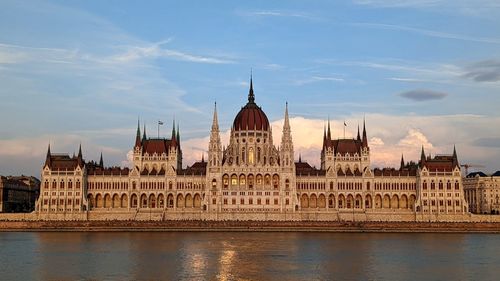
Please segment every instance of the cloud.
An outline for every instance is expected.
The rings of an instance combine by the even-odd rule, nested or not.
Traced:
[[[467,78],[471,79],[477,82],[496,82],[500,81],[500,60],[496,59],[488,59],[490,60],[485,60],[477,62],[465,67],[464,70],[467,72],[463,76]]]
[[[465,35],[450,33],[434,30],[425,29],[405,26],[403,25],[386,24],[378,23],[369,23],[362,22],[358,23],[353,23],[350,25],[371,28],[389,30],[405,31],[431,37],[457,40],[475,42],[495,44],[500,44],[500,38],[482,37],[477,37]]]
[[[492,135],[491,124],[500,124],[500,117],[494,117],[471,115],[449,115],[435,116],[368,114],[366,116],[372,167],[398,167],[402,153],[406,161],[418,161],[422,144],[428,154],[451,154],[454,145],[456,145],[460,161],[464,163],[477,163],[485,166],[492,171],[500,168],[500,149],[494,149],[500,146],[500,136]],[[81,142],[85,160],[97,160],[101,151],[103,151],[105,164],[111,166],[116,165],[131,166],[131,149],[134,139],[133,129],[112,129],[104,138],[100,137],[98,131],[90,131],[70,132],[66,134],[45,134],[35,137],[0,140],[0,173],[21,173],[38,175],[45,156],[47,145],[50,140],[52,152],[63,152],[71,154],[77,150]],[[320,154],[325,120],[292,115],[290,119],[296,161],[301,154],[302,159],[317,167],[320,165]],[[203,154],[207,157],[209,138],[208,133],[202,137],[186,139],[181,142],[183,153],[183,166],[189,165],[200,160]],[[356,137],[357,125],[363,116],[344,116],[347,124],[346,138]],[[273,133],[273,142],[277,147],[280,143],[283,119],[271,121]],[[331,120],[332,137],[335,139],[343,137],[343,121]],[[222,145],[228,146],[230,130],[226,129],[221,132]],[[477,139],[471,142],[470,136],[477,136]],[[125,142],[119,143],[127,136]]]
[[[302,85],[319,82],[343,82],[346,80],[343,78],[337,77],[319,76],[313,76],[309,78],[302,80],[298,80],[294,82],[297,85]]]
[[[297,12],[291,11],[269,10],[263,10],[259,11],[254,11],[238,12],[238,14],[241,14],[248,17],[280,17],[284,18],[286,17],[291,18],[295,18],[311,20],[319,20],[323,19],[319,17],[318,16],[307,13]]]
[[[446,93],[429,90],[421,89],[416,89],[418,90],[413,90],[400,93],[398,95],[404,98],[405,98],[416,101],[420,101],[437,100],[445,98],[448,94]]]
[[[128,49],[125,53],[119,54],[113,57],[113,59],[119,62],[128,62],[133,61],[144,58],[153,59],[161,58],[166,59],[172,59],[176,60],[196,63],[219,64],[225,64],[234,63],[234,61],[214,57],[195,55],[176,50],[171,49],[161,48],[162,45],[169,43],[172,39],[168,39],[157,43],[153,43],[145,46],[140,47],[138,46],[128,47]]]
[[[487,137],[485,138],[479,138],[473,141],[472,144],[476,146],[482,147],[499,148],[500,148],[500,137]]]

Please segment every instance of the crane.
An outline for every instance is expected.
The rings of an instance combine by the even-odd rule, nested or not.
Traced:
[[[485,167],[483,165],[473,164],[462,164],[459,166],[464,167],[465,171],[465,176],[469,175],[468,174],[469,167],[470,168],[481,168]]]

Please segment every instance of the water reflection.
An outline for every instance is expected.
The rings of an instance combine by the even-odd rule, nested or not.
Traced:
[[[190,232],[178,233],[145,232],[127,233],[0,233],[0,271],[2,280],[240,280],[413,280],[418,275],[418,279],[435,280],[496,280],[500,271],[497,266],[500,262],[500,237],[496,235],[428,234],[371,234],[299,233],[252,233],[248,232],[212,233]]]

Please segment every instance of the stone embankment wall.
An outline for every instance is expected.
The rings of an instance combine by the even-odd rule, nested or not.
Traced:
[[[81,213],[51,214],[29,213],[0,213],[0,221],[170,221],[181,220],[204,221],[283,221],[300,222],[304,221],[347,222],[500,222],[500,215],[477,215],[473,214],[453,215],[432,215],[416,214],[410,211],[374,212],[352,212],[347,211],[331,212],[312,212],[290,213],[215,213],[193,212],[165,212],[156,210],[152,211],[147,211],[143,210],[139,211],[92,211]]]
[[[458,222],[343,222],[337,221],[333,222],[323,221],[213,221],[191,220],[145,221],[130,221],[117,220],[113,221],[0,221],[0,231],[288,231],[311,232],[403,232],[408,233],[412,232],[425,233],[429,232],[450,233],[500,233],[500,223],[486,222],[480,223]]]

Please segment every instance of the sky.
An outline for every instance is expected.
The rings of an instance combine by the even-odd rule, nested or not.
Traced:
[[[206,153],[215,101],[217,105],[223,143],[227,144],[230,127],[238,111],[246,104],[251,70],[257,103],[266,113],[272,125],[275,144],[279,144],[283,123],[285,103],[288,102],[296,157],[318,166],[325,121],[330,119],[334,138],[344,138],[343,123],[347,124],[345,137],[355,137],[357,128],[365,119],[371,153],[372,167],[398,167],[402,154],[407,161],[418,160],[422,146],[431,154],[451,154],[455,144],[460,162],[482,166],[470,169],[492,172],[500,169],[500,16],[500,2],[493,0],[443,0],[259,1],[19,1],[1,0],[0,6],[0,175],[25,174],[39,176],[49,142],[52,152],[73,154],[81,143],[85,160],[98,160],[102,151],[105,165],[129,166],[130,152],[134,144],[137,120],[146,125],[148,136],[157,137],[157,122],[161,119],[160,137],[170,137],[173,119],[179,123],[185,165],[190,165]]]

